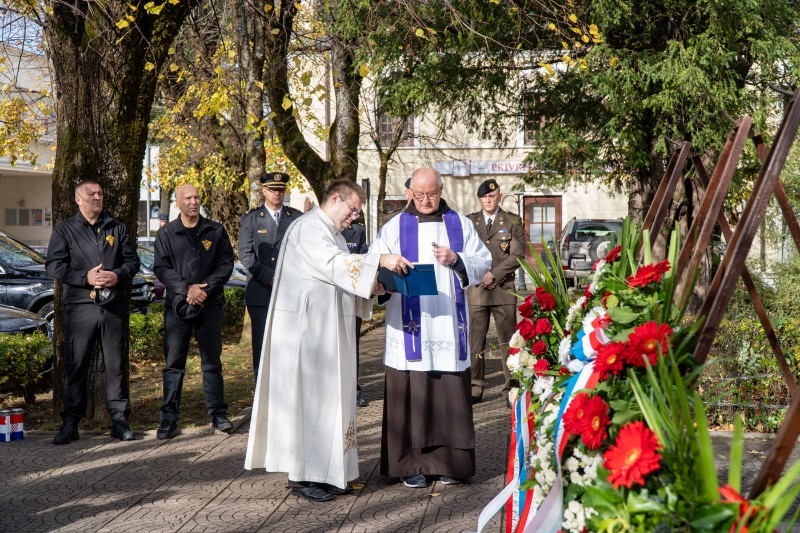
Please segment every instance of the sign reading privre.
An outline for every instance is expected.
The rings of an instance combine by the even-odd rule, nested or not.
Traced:
[[[449,174],[458,176],[479,175],[526,174],[533,168],[527,163],[519,161],[481,161],[459,160],[454,161],[435,162],[433,166],[437,170],[443,174]]]

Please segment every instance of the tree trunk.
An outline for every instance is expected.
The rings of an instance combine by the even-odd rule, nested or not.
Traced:
[[[100,12],[93,3],[78,1],[71,3],[54,3],[45,27],[45,36],[53,74],[57,111],[57,143],[52,180],[53,225],[75,215],[77,208],[74,199],[74,186],[85,178],[99,181],[105,192],[105,210],[112,216],[123,222],[134,239],[136,235],[139,193],[148,126],[158,73],[173,39],[192,6],[188,3],[165,4],[159,15],[148,15],[144,9],[137,10],[131,28],[119,29],[115,23],[129,13],[126,3],[118,1],[104,4],[106,11]],[[55,352],[53,414],[55,420],[61,405],[64,364],[62,353],[64,343],[63,308],[60,286],[56,292]],[[92,365],[89,380],[89,416],[97,423],[108,419],[105,407],[102,359],[97,354]]]

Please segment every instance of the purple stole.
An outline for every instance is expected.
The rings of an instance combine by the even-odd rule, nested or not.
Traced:
[[[420,297],[400,295],[402,300],[402,319],[404,334],[404,342],[407,361],[421,361],[422,357],[421,340],[421,320]],[[400,216],[400,251],[403,256],[413,263],[418,262],[419,258],[418,247],[419,243],[418,234],[419,218],[404,211]],[[455,299],[457,315],[459,342],[459,360],[467,360],[468,346],[465,295],[458,276],[454,270],[452,273],[455,290]],[[448,210],[443,216],[450,247],[454,252],[463,252],[464,238],[460,218],[454,210]]]

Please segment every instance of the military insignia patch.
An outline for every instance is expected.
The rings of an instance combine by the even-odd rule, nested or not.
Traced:
[[[204,248],[208,251],[212,245],[212,242],[209,240],[203,240],[201,242]]]
[[[497,187],[495,183],[490,183],[489,185],[489,189],[493,191],[493,189],[494,191]]]
[[[257,233],[262,234],[267,234],[268,232],[268,230],[266,229],[261,229],[257,230]]]
[[[89,298],[92,300],[94,300],[96,295],[96,291],[95,290],[91,290],[89,294]]]
[[[510,243],[506,242],[502,243],[500,243],[499,246],[501,250],[501,251],[505,252],[509,249],[510,245]]]
[[[115,241],[115,237],[111,235],[107,235],[105,239],[111,247],[112,246],[113,246]]]

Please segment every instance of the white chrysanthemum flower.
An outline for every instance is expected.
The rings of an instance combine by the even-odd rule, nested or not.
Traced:
[[[509,354],[506,361],[506,364],[510,372],[513,373],[520,371],[520,352],[514,354]]]
[[[571,472],[577,471],[577,470],[579,466],[578,461],[574,456],[569,458],[564,462],[564,469],[568,471],[573,471]]]
[[[596,294],[599,286],[597,281],[592,281],[590,284],[588,289],[591,294]]]
[[[565,336],[560,342],[558,349],[559,362],[563,365],[567,365],[570,359],[569,353],[571,348],[571,339],[569,336]]]
[[[515,331],[510,340],[509,341],[509,347],[521,349],[526,346],[526,342],[524,338],[520,335],[519,331]]]
[[[581,486],[584,484],[582,483],[583,479],[582,476],[577,472],[571,472],[570,475],[570,482],[576,485]]]

